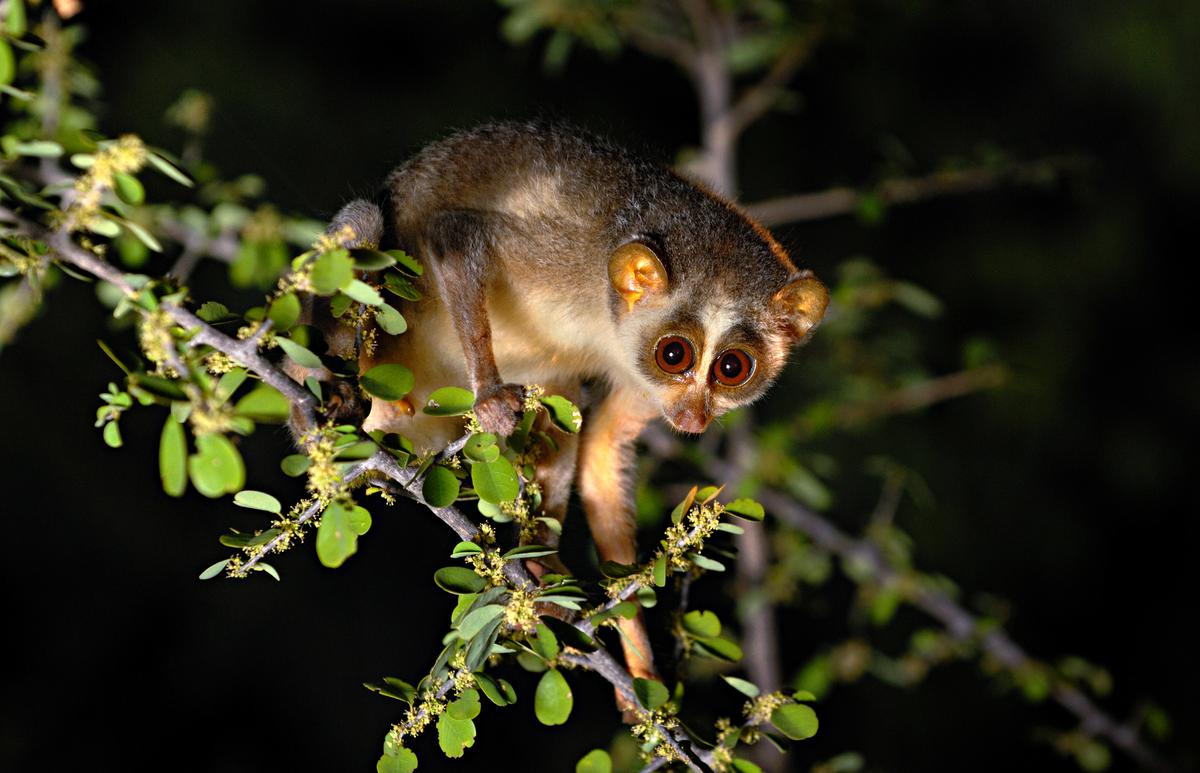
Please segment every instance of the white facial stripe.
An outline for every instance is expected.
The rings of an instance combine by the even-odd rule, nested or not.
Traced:
[[[705,332],[705,343],[696,372],[700,374],[707,374],[716,356],[719,352],[716,347],[725,334],[738,320],[733,305],[710,303],[704,309],[702,315]]]

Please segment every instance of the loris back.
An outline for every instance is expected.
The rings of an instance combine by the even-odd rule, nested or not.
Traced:
[[[654,162],[638,157],[604,139],[576,129],[539,123],[485,125],[430,145],[390,175],[385,185],[383,246],[399,246],[429,261],[436,280],[426,284],[427,299],[403,309],[412,326],[404,336],[383,340],[372,361],[409,362],[418,379],[411,403],[420,406],[429,392],[448,383],[474,388],[469,359],[447,343],[455,340],[455,312],[473,301],[455,292],[476,281],[482,285],[496,365],[504,381],[559,387],[582,378],[599,378],[612,385],[648,392],[652,402],[665,385],[678,394],[678,374],[664,374],[648,355],[646,338],[670,324],[689,330],[698,365],[717,354],[722,334],[733,333],[754,350],[755,379],[736,390],[712,389],[700,414],[708,418],[760,395],[778,371],[795,336],[767,301],[800,273],[772,237],[737,208]],[[668,285],[661,298],[643,300],[636,316],[620,293],[613,291],[609,262],[616,248],[633,240],[646,244],[663,264]],[[434,446],[449,439],[445,422],[430,422],[379,408],[369,425],[402,431]],[[464,275],[450,278],[440,268],[447,262]],[[697,418],[684,429],[702,429]]]

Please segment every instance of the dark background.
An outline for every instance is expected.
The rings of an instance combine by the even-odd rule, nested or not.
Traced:
[[[900,524],[915,536],[919,566],[954,578],[968,595],[990,592],[1012,601],[1011,632],[1038,657],[1082,654],[1112,670],[1117,689],[1106,705],[1120,716],[1145,697],[1163,704],[1176,722],[1171,753],[1195,760],[1196,688],[1194,475],[1198,372],[1191,315],[1200,154],[1200,9],[1193,3],[850,3],[850,31],[827,43],[795,83],[802,109],[763,120],[743,138],[742,199],[875,180],[901,144],[917,172],[991,144],[1022,158],[1076,151],[1094,159],[1092,171],[1050,191],[1007,190],[893,210],[881,227],[866,228],[852,218],[780,229],[783,239],[822,275],[860,253],[945,300],[944,317],[915,324],[935,372],[956,370],[964,339],[987,335],[1017,375],[1009,387],[887,422],[828,446],[842,462],[831,518],[851,529],[878,492],[861,472],[864,457],[885,453],[921,471],[937,498],[935,509],[901,508]],[[320,568],[309,545],[275,560],[285,581],[196,582],[199,570],[228,553],[215,539],[226,526],[252,526],[246,511],[190,493],[181,503],[162,495],[153,459],[161,417],[150,410],[123,419],[126,448],[109,451],[91,426],[99,392],[119,375],[94,344],[107,322],[87,286],[65,282],[44,314],[0,360],[1,463],[7,488],[5,560],[7,666],[0,688],[0,769],[151,767],[187,770],[359,770],[370,769],[399,706],[358,686],[385,673],[416,679],[436,653],[450,602],[427,581],[455,541],[443,526],[411,507],[379,512],[357,555],[339,572]],[[323,219],[432,137],[490,118],[566,117],[668,157],[698,137],[690,87],[670,66],[630,53],[613,60],[580,53],[557,78],[541,71],[539,46],[512,48],[497,33],[502,10],[485,2],[328,3],[321,5],[210,1],[91,3],[82,18],[91,34],[82,51],[105,83],[101,123],[106,132],[134,131],[168,148],[180,140],[160,117],[185,87],[211,92],[219,109],[205,154],[229,175],[258,171],[269,183],[268,198],[288,210]],[[1068,727],[1060,708],[1025,704],[964,664],[941,669],[914,692],[870,681],[835,691],[821,707],[822,733],[795,751],[796,770],[849,748],[863,752],[872,770],[1073,768],[1037,738],[1039,726]],[[457,763],[442,758],[432,733],[416,742],[422,771],[499,765],[563,771],[617,729],[604,683],[581,675],[572,680],[579,707],[564,731],[539,727],[532,717],[533,679],[517,673],[518,705],[484,711],[476,745]],[[793,669],[839,629],[837,608],[825,615],[785,617],[786,668]],[[287,498],[275,464],[287,438],[260,431],[249,446],[250,481]],[[199,281],[220,282],[221,268],[208,265]]]

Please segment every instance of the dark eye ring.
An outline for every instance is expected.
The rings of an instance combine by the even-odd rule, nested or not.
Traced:
[[[718,383],[731,387],[740,386],[748,381],[754,370],[754,360],[748,353],[739,349],[732,349],[722,352],[715,360],[712,367],[713,376]]]
[[[665,372],[673,375],[677,375],[688,371],[693,367],[695,358],[692,344],[685,338],[678,336],[666,336],[659,340],[656,346],[655,355],[656,364]]]

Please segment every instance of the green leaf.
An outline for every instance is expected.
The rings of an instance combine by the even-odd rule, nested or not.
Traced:
[[[745,519],[755,521],[762,521],[765,514],[762,505],[753,499],[745,498],[739,498],[729,503],[724,506],[725,511]]]
[[[275,331],[281,333],[290,330],[297,322],[301,313],[301,305],[299,299],[295,293],[290,292],[284,294],[272,301],[267,316],[272,322]]]
[[[439,746],[447,757],[456,758],[461,757],[467,747],[474,746],[476,730],[472,720],[456,720],[447,713],[443,713],[439,718],[437,725]]]
[[[683,518],[691,508],[695,501],[698,489],[694,485],[682,501],[672,510],[671,517],[672,524],[677,524],[681,523]]]
[[[199,576],[199,580],[206,580],[211,579],[221,574],[228,563],[230,559],[226,559],[213,564],[204,570]]]
[[[322,363],[319,357],[310,350],[290,339],[280,336],[275,339],[288,357],[300,366],[308,368],[318,368],[322,367]]]
[[[310,458],[303,454],[294,454],[286,457],[282,460],[280,465],[283,472],[290,477],[297,477],[305,473],[311,464]]]
[[[418,759],[414,752],[405,747],[398,747],[393,753],[385,752],[377,762],[376,773],[412,773],[418,768]]]
[[[501,688],[500,684],[490,676],[482,672],[475,672],[474,676],[480,691],[494,704],[498,706],[504,706],[510,703]]]
[[[682,625],[687,632],[694,636],[708,638],[719,636],[722,628],[721,623],[717,615],[710,611],[693,610],[686,613],[682,620]]]
[[[396,272],[390,271],[384,275],[384,288],[405,300],[416,301],[421,299],[422,294],[408,279]]]
[[[147,230],[137,222],[126,219],[118,219],[121,226],[134,236],[138,240],[151,250],[162,253],[163,249],[161,243]]]
[[[148,162],[162,173],[185,187],[194,187],[194,184],[189,177],[172,164],[162,157],[155,153],[150,153],[147,157]]]
[[[451,554],[451,558],[460,558],[472,555],[476,555],[482,552],[482,547],[471,541],[460,541],[455,547]]]
[[[231,370],[221,376],[214,391],[216,397],[223,402],[228,400],[232,396],[245,380],[248,376],[246,369],[238,367]]]
[[[260,491],[244,490],[237,493],[234,498],[234,503],[239,506],[279,514],[281,513],[281,503],[273,496]]]
[[[474,689],[469,689],[464,691],[460,697],[447,706],[446,712],[452,718],[458,720],[472,720],[479,715],[481,708],[478,691]]]
[[[668,568],[668,558],[666,554],[662,554],[656,559],[653,568],[653,582],[656,587],[664,587],[666,584],[666,580]]]
[[[669,700],[670,694],[665,685],[656,680],[635,678],[633,682],[634,691],[639,703],[648,710],[655,710]]]
[[[602,749],[593,749],[577,762],[575,769],[575,773],[612,773],[612,760],[608,752]]]
[[[524,545],[512,549],[504,553],[501,557],[505,560],[526,559],[540,557],[557,553],[557,549],[539,545]]]
[[[722,678],[731,686],[743,694],[751,698],[756,698],[760,694],[760,690],[754,683],[740,678],[722,675]]]
[[[696,638],[693,643],[693,651],[698,654],[709,657],[730,662],[740,661],[743,655],[742,649],[734,642],[722,638],[713,637],[709,638]]]
[[[435,572],[434,581],[441,589],[454,594],[476,593],[484,589],[486,585],[485,581],[471,570],[464,567],[444,567]]]
[[[349,520],[350,528],[359,536],[365,535],[371,527],[372,523],[372,519],[370,513],[364,508],[357,505],[351,509]]]
[[[343,293],[339,292],[333,296],[330,302],[330,313],[333,317],[338,318],[342,317],[354,303],[353,299]]]
[[[609,618],[619,616],[628,619],[635,617],[638,612],[638,605],[630,601],[626,600],[618,603],[607,609],[597,613],[591,618],[594,623],[599,624],[600,622]]]
[[[407,330],[407,324],[406,320],[400,312],[392,306],[386,303],[380,303],[375,310],[375,319],[380,328],[390,335],[399,335],[403,333]]]
[[[560,652],[560,646],[557,638],[551,629],[544,622],[537,625],[537,633],[536,638],[532,640],[531,644],[536,652],[543,658],[548,661],[552,661],[557,658]]]
[[[319,255],[312,264],[311,271],[311,280],[314,290],[321,295],[330,295],[348,285],[353,278],[354,262],[350,257],[347,251],[343,249],[336,249]]]
[[[721,563],[715,560],[696,553],[688,553],[689,560],[698,567],[710,571],[724,572],[726,567]]]
[[[392,677],[383,677],[384,684],[370,683],[363,683],[364,687],[383,696],[406,702],[411,704],[417,695],[415,688],[402,680]]]
[[[547,626],[556,636],[562,646],[569,647],[588,653],[596,651],[598,646],[594,639],[576,627],[557,618],[546,615],[541,615],[540,619],[543,625]]]
[[[467,649],[464,665],[469,670],[476,670],[484,665],[493,648],[501,627],[502,619],[497,618],[488,623],[484,627],[470,642]]]
[[[4,152],[24,156],[50,158],[57,158],[63,155],[64,149],[59,143],[46,140],[33,140],[29,141],[4,142]]]
[[[113,448],[117,448],[121,447],[123,443],[117,422],[115,420],[107,422],[104,427],[102,433],[104,442],[109,446]]]
[[[496,443],[497,439],[495,435],[490,433],[473,433],[463,446],[463,454],[470,460],[476,462],[489,462],[494,461],[500,456],[500,450]]]
[[[383,303],[383,298],[375,288],[359,279],[353,279],[340,291],[357,302],[372,306],[377,306]]]
[[[185,492],[187,484],[187,448],[184,428],[168,414],[160,437],[159,458],[159,470],[164,492],[173,497],[179,497]]]
[[[556,669],[549,669],[543,674],[537,686],[535,696],[535,714],[538,720],[543,724],[552,726],[564,724],[569,717],[573,706],[573,696],[569,685],[561,673]]]
[[[794,703],[784,705],[777,708],[771,713],[771,721],[784,735],[793,740],[802,740],[813,737],[818,731],[818,719],[814,710],[810,706]]]
[[[474,394],[466,389],[451,386],[438,389],[429,395],[427,402],[423,409],[424,413],[435,416],[450,416],[463,414],[471,410],[474,404]]]
[[[144,188],[139,180],[135,177],[126,173],[116,172],[113,176],[113,190],[122,201],[132,205],[139,205],[144,202],[145,194]]]
[[[415,258],[409,255],[402,250],[393,250],[386,251],[386,254],[394,258],[400,269],[405,271],[413,276],[421,276],[423,273],[423,265]]]
[[[744,759],[734,758],[732,761],[732,768],[735,773],[762,773],[762,769],[754,763]]]
[[[461,487],[459,479],[448,469],[439,465],[433,465],[428,470],[422,485],[422,494],[426,502],[432,507],[441,508],[449,506],[458,498]]]
[[[277,570],[271,565],[263,561],[260,561],[251,568],[255,571],[260,571],[266,573],[278,582],[281,582],[281,578]]]
[[[361,525],[353,522],[353,509],[338,502],[333,502],[327,507],[322,515],[316,538],[316,550],[320,563],[329,568],[336,568],[357,551],[357,539],[360,533],[355,527]]]
[[[195,314],[206,322],[212,323],[221,321],[229,318],[233,316],[225,305],[218,302],[209,301],[202,304]]]
[[[550,419],[555,426],[561,430],[571,433],[579,432],[582,422],[581,414],[578,408],[570,401],[563,397],[556,395],[549,395],[541,398],[540,402],[547,407]]]
[[[216,498],[228,493],[234,493],[241,490],[245,481],[245,470],[243,461],[237,449],[229,439],[219,434],[206,434],[195,437],[197,451],[188,460],[188,471],[193,484],[199,493],[211,498]]]
[[[7,85],[12,83],[16,71],[14,55],[12,49],[7,40],[0,38],[0,85]]]
[[[266,384],[260,384],[236,402],[234,409],[236,414],[249,418],[257,422],[285,422],[290,413],[290,405],[288,401],[278,390]]]
[[[471,464],[471,477],[473,487],[481,500],[495,504],[515,500],[519,493],[519,485],[515,470],[510,462],[505,457],[500,457],[493,461]]]
[[[460,637],[468,640],[473,638],[489,623],[496,619],[504,613],[504,607],[496,604],[490,604],[475,609],[466,615],[459,624],[458,629]]]
[[[368,248],[357,248],[349,251],[353,258],[356,269],[363,271],[372,271],[384,269],[396,264],[396,259],[387,253]]]
[[[391,401],[399,400],[411,391],[414,385],[414,377],[412,371],[400,364],[384,364],[373,367],[359,376],[359,385],[369,393],[382,399]]]
[[[11,0],[8,4],[8,14],[4,24],[5,32],[14,38],[19,38],[25,35],[27,28],[27,18],[24,0]],[[6,82],[1,79],[0,82]]]

